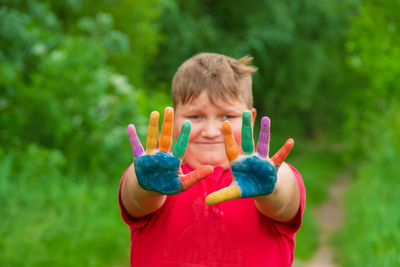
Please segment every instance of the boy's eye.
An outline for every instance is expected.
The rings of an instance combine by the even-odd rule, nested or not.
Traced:
[[[199,115],[195,115],[188,117],[192,120],[199,120],[203,117]]]
[[[233,116],[228,115],[225,115],[221,116],[221,118],[223,121],[232,119],[235,117]]]

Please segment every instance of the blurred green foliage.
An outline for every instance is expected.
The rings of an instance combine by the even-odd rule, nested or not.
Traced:
[[[381,142],[371,142],[370,134],[374,132],[376,127],[377,122],[381,119],[385,120],[388,115],[387,111],[391,106],[394,110],[398,110],[400,101],[400,82],[398,78],[400,73],[400,66],[398,63],[400,59],[400,48],[398,45],[400,38],[399,30],[400,24],[400,3],[396,1],[381,2],[377,1],[366,1],[359,7],[358,14],[352,19],[352,27],[349,32],[349,36],[346,47],[348,53],[346,60],[351,69],[354,74],[353,81],[350,85],[349,92],[349,100],[344,107],[348,115],[346,129],[350,139],[354,141],[354,146],[360,149],[362,153],[368,153],[374,151],[374,147]],[[389,124],[387,128],[394,126]],[[384,132],[386,129],[379,129]]]
[[[40,148],[36,145],[28,145],[25,151],[5,151],[0,148],[0,171],[1,175],[0,184],[0,251],[0,262],[5,266],[107,266],[124,263],[128,266],[128,231],[125,227],[121,227],[121,221],[116,203],[117,187],[115,183],[102,179],[94,179],[74,170],[70,170],[67,175],[61,170],[66,166],[67,160],[59,151]]]
[[[391,266],[399,264],[398,247],[390,244],[400,244],[398,233],[399,217],[388,218],[398,201],[393,193],[397,187],[395,176],[399,171],[396,165],[400,116],[399,48],[400,8],[398,1],[349,0],[247,1],[152,0],[140,1],[118,0],[40,0],[0,0],[0,208],[0,262],[6,262],[8,266],[44,266],[106,266],[128,262],[129,233],[119,217],[116,199],[119,178],[132,159],[125,126],[134,121],[142,141],[145,135],[148,114],[153,110],[161,110],[172,103],[169,96],[171,78],[179,65],[194,54],[205,51],[222,53],[238,58],[248,54],[254,57],[254,65],[259,68],[254,77],[254,99],[258,114],[271,116],[273,126],[271,151],[276,151],[289,135],[297,140],[292,154],[294,164],[303,175],[308,193],[308,209],[326,199],[329,185],[347,162],[357,175],[348,197],[349,221],[336,243],[342,249],[340,261],[346,266]],[[316,225],[311,213],[306,211],[303,226],[298,236],[296,255],[302,258],[310,258],[318,245]],[[337,145],[348,149],[333,149]]]
[[[165,91],[169,90],[169,82],[178,66],[193,54],[206,51],[223,53],[238,58],[247,54],[254,57],[254,65],[259,69],[254,78],[254,92],[255,106],[261,114],[271,116],[275,132],[287,132],[289,128],[292,134],[314,136],[328,127],[332,130],[337,128],[337,120],[343,118],[340,105],[345,99],[343,90],[348,74],[342,55],[344,51],[343,45],[348,27],[348,20],[354,5],[354,1],[313,1],[309,0],[293,1],[274,1],[270,0],[260,1],[216,1],[179,0],[175,1],[163,1],[161,21],[164,39],[160,48],[160,54],[151,67],[154,81],[164,83]]]
[[[121,169],[110,162],[111,157],[117,162],[129,162],[127,157],[123,153],[125,146],[125,127],[130,121],[142,119],[136,112],[137,98],[144,93],[132,84],[128,76],[120,73],[114,63],[124,57],[127,62],[132,53],[146,57],[155,49],[142,44],[134,46],[138,50],[133,50],[130,44],[133,37],[115,28],[112,14],[99,12],[90,17],[83,9],[84,3],[77,1],[54,2],[50,1],[28,1],[10,2],[1,6],[0,39],[1,52],[0,57],[0,68],[2,73],[0,83],[1,92],[0,107],[2,114],[0,124],[8,126],[0,128],[0,140],[7,148],[16,147],[23,149],[28,143],[34,143],[44,147],[60,150],[69,162],[66,166],[77,165],[86,171],[103,173],[99,166],[109,165],[105,175],[121,173]],[[148,17],[144,16],[141,21],[136,21],[137,30],[152,24],[154,17],[152,10]],[[153,35],[158,36],[155,31],[147,40],[155,46]],[[146,9],[153,10],[153,6],[141,5],[146,14]],[[141,70],[137,69],[136,75],[141,76]],[[135,56],[133,60],[139,60],[139,56]],[[125,9],[121,5],[119,12]],[[125,13],[125,17],[129,17],[129,13]],[[145,99],[143,106],[149,100]]]
[[[149,99],[138,85],[133,85],[132,80],[143,75],[144,61],[155,53],[159,36],[157,29],[151,30],[157,14],[156,1],[128,6],[116,5],[110,14],[98,1],[0,1],[0,12],[0,178],[0,236],[1,262],[9,266],[101,266],[128,262],[129,235],[120,218],[117,203],[118,179],[131,161],[129,142],[126,136],[126,126],[133,121],[145,124],[140,110],[147,112]],[[135,8],[140,19],[121,20],[131,16],[131,8]],[[143,127],[138,127],[143,136]]]
[[[400,166],[398,162],[400,155],[399,149],[400,145],[400,113],[398,107],[390,106],[383,116],[376,120],[373,128],[368,136],[370,146],[368,156],[360,164],[356,172],[356,179],[347,193],[346,202],[348,212],[346,225],[339,235],[334,240],[339,251],[338,259],[342,266],[398,266],[400,262],[400,216],[397,211],[400,201],[399,191],[400,187],[398,176],[400,172]]]
[[[297,168],[302,175],[303,180],[306,187],[306,206],[303,218],[303,223],[296,236],[296,240],[295,257],[304,261],[309,260],[313,257],[320,244],[319,232],[319,228],[314,217],[315,214],[313,209],[316,205],[320,205],[329,200],[330,186],[337,178],[345,172],[346,162],[342,154],[345,150],[335,142],[324,141],[320,140],[317,142],[313,139],[301,139],[296,142],[295,146],[289,157],[288,162]]]
[[[359,165],[356,169],[356,179],[347,195],[348,220],[339,237],[335,240],[340,251],[339,261],[345,266],[398,266],[400,262],[400,217],[397,212],[400,201],[398,175],[400,171],[399,159],[400,135],[400,77],[400,49],[398,45],[400,40],[400,3],[396,1],[371,1],[363,1],[358,10],[358,15],[353,18],[348,41],[346,45],[348,52],[347,62],[352,68],[358,79],[353,84],[351,100],[346,107],[349,113],[347,124],[349,137],[353,142],[354,152],[362,155]]]

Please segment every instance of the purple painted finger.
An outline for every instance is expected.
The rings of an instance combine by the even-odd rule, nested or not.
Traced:
[[[144,153],[144,150],[142,145],[137,135],[136,130],[133,124],[129,124],[128,127],[128,133],[130,144],[131,142],[132,153],[134,157],[134,158],[139,157]]]
[[[259,155],[262,159],[267,157],[269,153],[270,133],[270,120],[268,117],[264,116],[261,121],[261,125],[260,129],[259,138],[257,146],[257,151]]]

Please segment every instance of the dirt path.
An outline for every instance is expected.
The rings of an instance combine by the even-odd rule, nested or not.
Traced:
[[[339,267],[339,265],[334,262],[334,252],[329,244],[329,240],[332,235],[341,228],[344,222],[344,215],[343,200],[344,194],[349,184],[349,174],[347,173],[338,177],[336,181],[330,186],[330,197],[326,202],[313,208],[313,212],[320,231],[320,246],[311,260],[307,261],[294,260],[293,267]]]

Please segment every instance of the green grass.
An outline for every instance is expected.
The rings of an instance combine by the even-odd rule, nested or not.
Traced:
[[[338,259],[344,267],[351,266],[400,266],[400,181],[399,177],[400,171],[399,161],[400,157],[400,114],[399,109],[390,109],[376,120],[374,126],[365,140],[366,148],[363,163],[357,166],[356,179],[347,193],[346,199],[347,223],[335,240],[336,247],[340,251]]]
[[[400,266],[400,215],[399,211],[400,199],[400,184],[399,180],[400,168],[398,161],[400,154],[399,152],[397,157],[385,159],[377,157],[370,161],[364,163],[359,169],[356,180],[348,192],[346,200],[348,215],[348,220],[343,230],[337,239],[335,240],[341,256],[339,259],[343,266]]]
[[[342,158],[341,150],[336,148],[328,142],[315,142],[304,140],[296,140],[296,146],[291,157],[288,158],[288,162],[298,169],[302,176],[306,189],[306,208],[303,219],[303,224],[296,236],[296,247],[295,254],[297,259],[308,260],[313,256],[319,244],[319,231],[314,217],[312,213],[313,207],[326,201],[329,195],[329,187],[336,177],[344,172],[344,163]]]
[[[120,218],[117,200],[118,177],[110,181],[93,177],[78,176],[72,169],[65,174],[60,171],[64,162],[62,156],[56,151],[47,151],[31,145],[25,153],[0,153],[0,244],[0,262],[6,266],[108,266],[121,263],[127,266],[129,261],[129,231]]]

